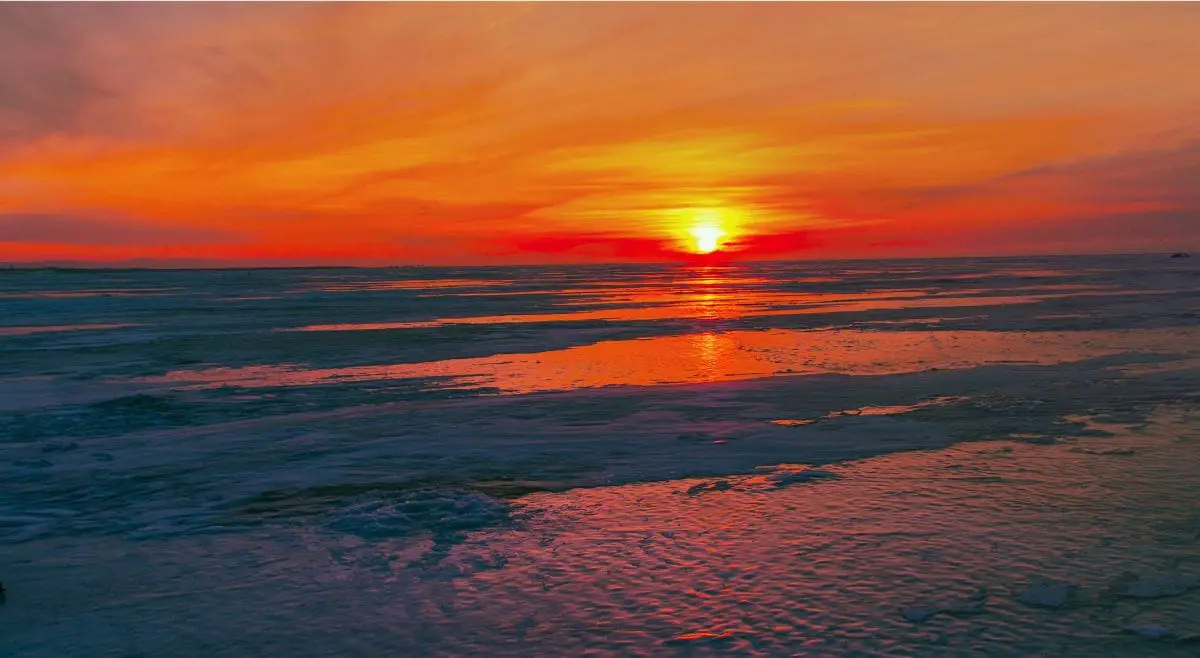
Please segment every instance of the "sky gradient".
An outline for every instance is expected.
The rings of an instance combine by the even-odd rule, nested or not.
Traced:
[[[10,4],[0,5],[0,261],[220,261],[233,263],[464,264],[679,260],[716,243],[716,258],[762,259],[1174,251],[1200,247],[1200,4],[552,4]]]

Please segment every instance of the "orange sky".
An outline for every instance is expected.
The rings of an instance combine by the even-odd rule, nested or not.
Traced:
[[[0,5],[0,260],[226,260],[241,263],[498,263],[680,259],[706,230],[725,258],[762,258],[1170,251],[1200,248],[1200,4],[902,4],[110,4]]]

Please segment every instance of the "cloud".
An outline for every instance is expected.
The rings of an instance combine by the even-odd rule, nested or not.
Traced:
[[[85,56],[80,47],[81,39],[59,9],[14,3],[0,5],[0,143],[78,130],[90,109],[108,99],[109,93],[89,76],[85,68]]]
[[[0,243],[106,246],[128,245],[135,246],[148,246],[182,244],[207,244],[237,241],[237,236],[213,229],[151,224],[118,219],[94,218],[52,214],[19,213],[15,214],[0,214]]]
[[[24,244],[69,238],[75,244],[136,249],[181,242],[210,244],[214,254],[247,235],[255,254],[318,253],[483,261],[520,253],[586,260],[666,255],[694,209],[720,207],[737,227],[733,245],[758,254],[824,254],[840,248],[925,249],[931,254],[1060,239],[1089,228],[1116,249],[1135,241],[1103,217],[1181,213],[1198,205],[1196,146],[1179,145],[1199,131],[1200,86],[1190,83],[1200,54],[1200,13],[1193,4],[887,4],[851,8],[833,4],[465,4],[107,3],[96,5],[0,3],[0,213],[0,239]],[[1184,220],[1162,220],[1186,236],[1193,230]]]

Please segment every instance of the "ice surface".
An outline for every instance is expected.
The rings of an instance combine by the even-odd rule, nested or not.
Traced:
[[[396,655],[400,646],[438,655],[713,654],[965,655],[979,642],[993,655],[1036,655],[1048,643],[1066,655],[1087,655],[1071,624],[1094,642],[1122,638],[1109,655],[1137,655],[1147,638],[1115,633],[1123,620],[1080,618],[1108,606],[1124,618],[1151,605],[1164,629],[1195,629],[1194,490],[1180,483],[1195,445],[1194,421],[1163,425],[1159,416],[1195,405],[1200,387],[1200,266],[1153,258],[1105,257],[746,265],[720,268],[620,267],[146,272],[0,271],[0,575],[12,593],[0,622],[3,655],[185,655],[259,654]],[[1045,579],[1079,586],[1061,607],[1040,611],[1021,601],[1059,602],[1060,589],[1033,589]],[[1144,575],[1108,592],[1103,576],[1128,570]]]
[[[56,325],[34,326],[14,326],[0,327],[0,336],[20,336],[48,332],[78,331],[89,330],[117,329],[134,325],[122,324],[80,324],[78,325]]]
[[[1078,587],[1074,585],[1065,583],[1045,582],[1031,585],[1022,591],[1017,597],[1019,601],[1028,605],[1047,608],[1063,608],[1074,604],[1078,596]]]
[[[374,497],[337,511],[324,523],[328,528],[373,540],[403,537],[423,532],[430,533],[437,539],[448,541],[461,537],[467,532],[496,525],[508,521],[508,507],[494,498],[477,492],[433,489],[411,491],[398,497],[381,499]]]
[[[1138,598],[1154,598],[1178,596],[1200,585],[1200,577],[1192,574],[1168,573],[1155,576],[1143,577],[1130,584],[1125,591],[1126,595]]]
[[[1155,640],[1181,642],[1189,642],[1200,640],[1200,633],[1176,630],[1150,622],[1133,622],[1123,627],[1124,632]]]
[[[429,509],[379,533],[365,530],[412,499],[405,491],[320,492],[331,506],[302,524],[292,520],[208,535],[180,534],[138,542],[103,536],[56,537],[9,545],[5,554],[9,602],[0,618],[0,651],[17,656],[68,656],[84,645],[90,655],[428,655],[454,656],[679,655],[1031,656],[1036,655],[1192,658],[1191,630],[1200,625],[1200,590],[1154,599],[1103,597],[1115,572],[1198,575],[1192,535],[1197,408],[1177,405],[1147,417],[1140,430],[1122,430],[1114,440],[1139,446],[1137,455],[1117,460],[1070,452],[1070,445],[1021,446],[1005,459],[981,461],[975,446],[890,454],[840,465],[841,478],[782,488],[749,486],[756,474],[722,478],[740,486],[696,496],[686,491],[706,480],[667,481],[530,494],[507,503],[509,511],[453,488],[427,487]],[[1041,609],[1018,599],[1027,586],[1048,580],[1078,587],[1078,605]],[[425,519],[474,519],[463,536],[440,542],[432,530],[414,531]],[[1167,629],[1147,635],[1119,630],[1135,623]],[[905,619],[905,608],[925,606],[921,622]],[[999,477],[999,482],[960,477],[965,472]],[[339,517],[355,520],[340,530],[328,524]],[[477,499],[481,513],[459,514]]]
[[[777,487],[787,486],[793,484],[810,482],[839,477],[836,473],[822,469],[803,469],[799,470],[786,470],[775,473],[768,477],[767,480]]]
[[[821,464],[899,450],[937,448],[961,440],[1009,437],[1027,442],[1051,442],[1104,430],[1072,419],[1099,411],[1138,418],[1146,405],[1174,400],[1196,389],[1195,370],[1149,367],[1184,362],[1200,343],[1192,313],[1198,276],[1185,266],[1157,272],[1133,261],[1045,260],[874,264],[748,266],[703,270],[633,267],[546,269],[140,272],[5,272],[12,326],[110,326],[106,329],[7,335],[0,344],[0,460],[17,514],[50,495],[71,512],[54,523],[57,532],[135,532],[168,519],[181,531],[244,523],[259,498],[335,487],[485,486],[511,494],[645,480],[744,473],[777,463]],[[423,322],[448,318],[518,318],[553,310],[563,321],[536,323],[519,321],[392,331],[278,331],[329,321],[327,308],[345,323]],[[940,314],[926,300],[975,298],[987,312]],[[694,309],[687,318],[638,318],[645,308]],[[1014,293],[1064,296],[1014,303]],[[1076,445],[1082,451],[1123,451],[1126,447]],[[899,308],[846,307],[903,300]]]
[[[954,599],[939,603],[928,603],[909,606],[902,610],[902,615],[906,620],[916,623],[925,622],[940,614],[945,614],[955,616],[968,616],[984,614],[986,610],[988,597],[985,592],[980,592],[970,598]]]

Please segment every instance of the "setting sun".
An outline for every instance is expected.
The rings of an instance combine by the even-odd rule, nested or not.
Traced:
[[[730,232],[727,213],[717,209],[707,208],[705,209],[693,209],[684,211],[685,216],[690,216],[686,231],[687,235],[686,248],[690,251],[697,254],[709,254],[719,250]]]
[[[719,249],[722,238],[727,234],[722,228],[710,225],[708,226],[700,226],[692,228],[689,232],[693,242],[692,247],[696,253],[704,254],[711,253]]]

